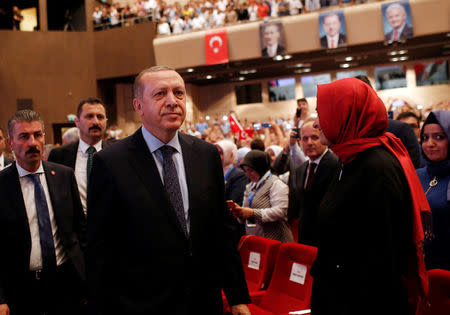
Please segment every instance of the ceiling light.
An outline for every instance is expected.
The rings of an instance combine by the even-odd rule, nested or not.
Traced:
[[[255,69],[251,69],[247,70],[243,70],[239,72],[240,74],[244,75],[256,73],[258,71]]]
[[[409,51],[407,50],[401,50],[397,52],[399,53],[398,54],[402,55],[407,53]]]
[[[392,62],[396,62],[399,61],[399,58],[395,57],[396,58],[390,58],[391,63]]]
[[[286,60],[293,58],[292,57],[292,55],[285,55],[284,58]]]
[[[206,79],[208,79],[208,80],[213,78],[213,76],[212,75],[208,75],[207,74]]]
[[[311,72],[311,68],[306,68],[302,69],[299,69],[294,71],[294,73],[297,73],[298,74]]]
[[[349,56],[345,58],[345,61],[352,61],[353,59],[353,57]]]
[[[391,51],[387,53],[388,55],[393,56],[397,55],[397,51]]]
[[[408,59],[408,56],[403,56],[399,58],[400,61],[404,61]]]
[[[274,57],[273,60],[278,61],[279,61],[283,60],[283,56],[279,55],[278,55]]]
[[[350,66],[350,64],[346,63],[342,64],[340,64],[340,67],[343,68],[349,68]]]
[[[194,72],[194,69],[192,68],[188,68],[186,71],[190,73]]]
[[[238,78],[240,82],[241,81],[244,81],[245,79],[246,78],[242,76]]]

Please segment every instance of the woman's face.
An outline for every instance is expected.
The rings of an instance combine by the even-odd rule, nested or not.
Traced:
[[[446,135],[439,124],[426,124],[424,128],[422,136],[422,148],[424,153],[430,161],[434,162],[438,162],[447,159],[448,151],[448,140]]]
[[[245,174],[250,181],[254,182],[258,182],[260,178],[260,175],[253,169],[245,165],[244,164],[243,169],[245,173]]]

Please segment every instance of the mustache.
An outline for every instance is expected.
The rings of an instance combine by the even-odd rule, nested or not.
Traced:
[[[182,115],[182,110],[177,107],[178,108],[171,109],[173,110],[167,109],[163,110],[161,113],[162,115],[167,114],[175,114]]]
[[[40,149],[39,151],[36,147],[31,147],[30,149],[26,151],[26,154],[35,153],[39,154],[40,153]]]
[[[96,129],[100,131],[102,131],[101,127],[97,125],[94,125],[90,127],[89,130],[92,130]]]

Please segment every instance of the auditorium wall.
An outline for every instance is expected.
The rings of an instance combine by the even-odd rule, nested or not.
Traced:
[[[81,32],[26,32],[0,31],[1,54],[0,63],[0,93],[2,100],[0,115],[0,126],[6,128],[8,118],[17,110],[17,99],[33,99],[33,109],[41,113],[46,125],[46,142],[53,142],[52,123],[65,122],[67,113],[75,113],[78,102],[87,96],[96,95],[96,79],[94,55],[93,33]]]

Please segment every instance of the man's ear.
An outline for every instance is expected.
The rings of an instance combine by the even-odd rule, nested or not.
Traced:
[[[133,101],[133,107],[136,112],[140,114],[142,109],[142,106],[140,100],[138,98],[134,98]]]
[[[79,119],[77,115],[74,120],[74,122],[77,128],[79,128]]]

